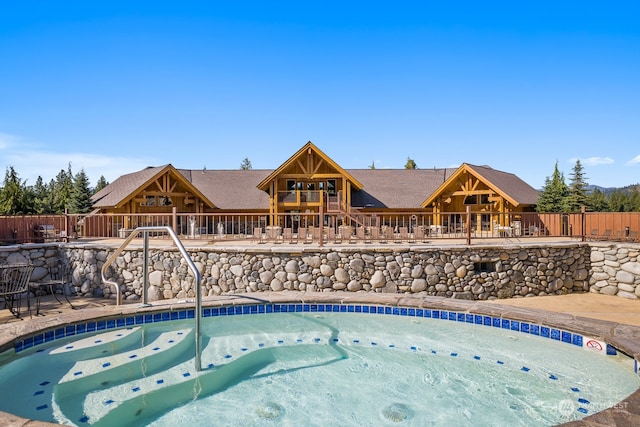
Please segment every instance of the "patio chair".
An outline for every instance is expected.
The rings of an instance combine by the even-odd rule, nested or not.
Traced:
[[[36,295],[36,315],[40,314],[41,297],[49,291],[60,305],[63,302],[58,298],[57,293],[58,288],[71,308],[75,310],[75,308],[69,299],[66,287],[71,281],[71,270],[69,265],[65,262],[57,259],[55,262],[47,265],[48,275],[45,280],[38,282],[31,283],[31,286]]]
[[[253,233],[253,238],[254,242],[259,243],[265,243],[266,241],[266,236],[263,232],[261,227],[255,227]]]
[[[299,227],[296,235],[297,239],[297,243],[306,243],[307,239],[307,228],[305,227]]]
[[[322,228],[318,227],[314,227],[311,231],[312,241],[315,241],[320,242],[322,238],[322,232],[323,232]]]
[[[381,225],[380,236],[380,243],[386,243],[391,239],[393,238],[393,228],[387,225],[383,225],[382,227]]]
[[[29,283],[33,270],[33,265],[27,264],[16,264],[14,265],[6,265],[0,266],[0,297],[4,298],[5,307],[9,309],[12,314],[20,319],[21,301],[24,293],[27,299],[27,308],[31,317],[30,296]]]
[[[375,241],[379,240],[379,228],[376,226],[372,226],[370,229],[370,241]]]
[[[412,231],[407,234],[407,242],[410,243],[415,243],[416,241],[416,237],[417,227],[413,227]]]
[[[335,228],[333,227],[329,227],[328,234],[328,240],[333,242],[337,244],[342,242],[342,237],[340,233],[336,233]]]
[[[612,236],[612,230],[610,229],[606,229],[603,233],[602,235],[598,236],[598,240],[610,240]]]
[[[283,242],[289,243],[293,243],[294,242],[292,228],[284,228],[283,231]]]
[[[399,227],[398,229],[398,233],[395,234],[395,241],[396,243],[400,243],[408,239],[408,228],[406,227]]]

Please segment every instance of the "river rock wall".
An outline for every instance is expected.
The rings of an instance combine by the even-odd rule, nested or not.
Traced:
[[[593,244],[591,248],[590,260],[591,262],[591,272],[589,282],[591,292],[620,296],[626,298],[635,299],[640,298],[640,247],[636,245],[623,246],[615,244]]]
[[[590,249],[588,244],[566,244],[534,247],[459,246],[412,249],[408,247],[363,248],[306,248],[301,254],[282,251],[245,249],[219,250],[208,248],[188,251],[201,274],[204,295],[238,294],[273,291],[329,292],[333,291],[410,293],[476,300],[585,292],[589,290],[590,261]],[[193,278],[176,249],[151,249],[149,261],[149,300],[195,297]],[[78,294],[114,298],[115,290],[102,284],[99,270],[113,249],[78,247],[68,245],[62,248],[74,267],[73,285]],[[143,279],[143,259],[140,250],[124,251],[109,269],[108,278],[120,283],[124,300],[138,300],[142,297]]]
[[[297,253],[287,252],[286,247],[258,250],[237,248],[222,250],[208,247],[189,251],[203,279],[203,295],[214,295],[276,291],[329,292],[333,291],[410,293],[476,300],[584,292],[588,291],[634,299],[640,298],[640,244],[590,242],[523,246],[462,246],[413,248],[400,246],[357,248],[307,248]],[[97,245],[45,244],[8,246],[0,249],[0,264],[31,263],[35,266],[31,281],[37,282],[47,277],[46,264],[63,258],[72,264],[72,288],[78,295],[115,298],[114,289],[102,283],[100,271],[107,258],[116,249]],[[150,250],[148,298],[152,300],[194,297],[193,276],[175,248]],[[142,298],[143,277],[143,258],[140,250],[132,249],[122,253],[110,269],[109,276],[120,284],[125,299],[138,300]]]

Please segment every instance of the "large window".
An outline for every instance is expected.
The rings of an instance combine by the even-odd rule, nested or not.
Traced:
[[[464,205],[475,205],[479,204],[484,205],[489,204],[489,195],[487,194],[474,195],[476,194],[472,195],[469,195],[465,197],[464,201]]]

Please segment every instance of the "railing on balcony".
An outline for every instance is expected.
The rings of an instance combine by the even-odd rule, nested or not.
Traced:
[[[311,204],[318,205],[322,203],[324,191],[320,190],[292,190],[290,191],[282,191],[278,192],[278,203],[287,205],[292,205]]]

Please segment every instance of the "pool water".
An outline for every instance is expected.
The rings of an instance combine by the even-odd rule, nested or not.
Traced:
[[[574,345],[504,329],[432,319],[350,313],[275,313],[258,315],[217,317],[203,320],[202,371],[195,371],[193,357],[193,320],[181,320],[112,330],[42,346],[10,359],[0,367],[0,389],[12,391],[0,401],[0,409],[28,418],[82,426],[141,425],[162,426],[189,425],[228,426],[342,426],[395,425],[402,426],[477,425],[544,426],[579,419],[616,404],[640,387],[640,379],[633,371],[633,360],[622,355],[603,356]]]

